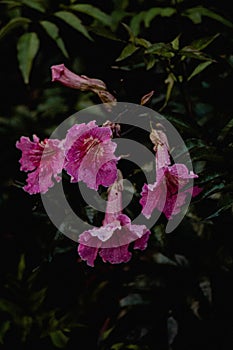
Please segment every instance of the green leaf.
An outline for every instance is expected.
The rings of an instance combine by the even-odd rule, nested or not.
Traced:
[[[188,57],[200,60],[210,61],[210,57],[208,56],[204,53],[198,50],[196,50],[190,46],[185,46],[177,53],[183,57]]]
[[[0,326],[0,344],[3,344],[4,342],[4,337],[8,330],[9,330],[10,326],[10,321],[7,321],[3,322]]]
[[[214,62],[210,61],[207,61],[205,62],[200,63],[197,67],[196,67],[188,78],[187,80],[189,81],[190,80],[194,77],[199,74],[211,64]]]
[[[29,78],[33,62],[34,59],[38,51],[39,47],[39,39],[36,33],[32,32],[28,33],[26,33],[21,36],[18,41],[17,46],[17,54],[19,65],[25,84],[29,84]]]
[[[25,342],[27,338],[30,333],[33,322],[33,318],[31,316],[25,315],[20,320],[20,328],[22,329],[21,340],[23,342]]]
[[[29,297],[29,302],[31,306],[31,309],[33,312],[38,310],[40,308],[44,301],[46,296],[47,288],[47,287],[44,288],[36,292],[32,293]]]
[[[111,350],[119,350],[123,349],[124,345],[124,343],[120,342],[122,343],[116,343],[111,346]]]
[[[9,1],[5,0],[6,1],[2,0],[0,3],[1,6],[2,4],[5,5],[5,4],[11,6],[10,8],[14,7],[18,6],[17,7],[22,5],[21,3],[17,1],[15,1],[7,0]]]
[[[127,45],[122,51],[120,55],[116,60],[116,61],[120,61],[125,59],[132,55],[135,52],[140,48],[138,47],[136,47],[133,43],[132,45],[131,43]]]
[[[187,17],[191,20],[196,24],[201,23],[202,19],[202,16],[208,17],[217,21],[228,27],[233,28],[233,26],[232,22],[226,19],[220,15],[208,9],[201,6],[197,6],[186,10],[182,13],[182,15]]]
[[[233,119],[231,119],[224,127],[221,131],[218,137],[219,142],[220,141],[223,141],[224,139],[228,134],[233,127]]]
[[[224,183],[219,183],[221,184],[211,185],[212,186],[208,189],[203,191],[201,196],[202,196],[203,199],[206,198],[210,197],[212,194],[220,192],[220,190],[221,190],[225,187]]]
[[[226,205],[221,208],[214,213],[204,219],[205,220],[207,220],[217,217],[222,213],[230,208],[232,208],[232,203],[230,203]]]
[[[94,27],[89,27],[89,30],[95,34],[113,41],[122,42],[124,41],[122,40],[116,36],[113,32],[105,27],[92,26]]]
[[[111,27],[113,21],[111,16],[110,16],[99,9],[89,4],[77,4],[69,7],[72,10],[87,14],[88,15],[96,19],[102,23],[104,25]]]
[[[130,22],[130,27],[132,30],[135,36],[137,36],[140,32],[140,27],[141,23],[144,19],[145,15],[145,11],[143,11],[137,14],[138,15],[133,16],[132,20]]]
[[[151,45],[145,52],[147,54],[155,54],[159,56],[161,56],[167,58],[172,58],[174,55],[175,54],[171,51],[173,50],[171,44],[167,44],[162,42],[160,43],[156,43]]]
[[[175,80],[174,74],[170,73],[165,81],[165,82],[167,85],[167,89],[166,94],[165,101],[163,105],[160,109],[159,111],[162,111],[167,105],[171,95]]]
[[[68,58],[68,54],[64,43],[62,39],[59,35],[59,29],[54,23],[47,21],[40,21],[41,26],[42,26],[47,33],[56,43],[59,48],[62,52],[64,56]]]
[[[31,8],[43,13],[46,11],[45,3],[41,0],[21,0],[23,4]]]
[[[196,40],[191,43],[190,46],[196,50],[202,50],[212,43],[220,34],[218,32],[216,35],[212,36],[204,37]]]
[[[135,38],[134,41],[135,44],[142,47],[147,48],[151,46],[151,43],[145,39],[143,38]]]
[[[180,35],[178,35],[171,43],[173,49],[175,50],[179,50],[179,43]]]
[[[173,15],[176,11],[175,9],[170,7],[163,8],[157,7],[153,7],[155,8],[152,8],[148,11],[145,13],[144,18],[145,27],[147,28],[149,27],[151,22],[156,16],[169,17]]]
[[[148,70],[150,70],[154,66],[156,62],[156,57],[155,59],[154,55],[150,54],[152,55],[145,55],[144,59],[145,61],[147,71]]]
[[[31,21],[30,19],[23,17],[17,17],[19,18],[14,18],[7,23],[2,29],[1,27],[0,34],[0,40],[5,37],[5,35],[9,34],[14,28],[25,25],[25,24],[29,24]]]
[[[15,304],[7,300],[8,299],[1,298],[0,301],[0,310],[3,312],[5,312],[11,315],[14,320],[17,320],[18,318],[22,313],[22,309]]]
[[[69,25],[76,30],[81,33],[87,38],[92,41],[94,40],[92,39],[84,25],[82,23],[80,19],[72,13],[65,11],[60,11],[55,13],[54,14],[54,15]]]
[[[20,260],[18,266],[18,274],[17,276],[18,280],[22,280],[24,273],[26,265],[25,262],[25,257],[23,253],[20,257]]]
[[[66,346],[69,339],[61,330],[58,330],[54,332],[49,333],[50,337],[50,338],[54,346],[58,348],[64,348]]]

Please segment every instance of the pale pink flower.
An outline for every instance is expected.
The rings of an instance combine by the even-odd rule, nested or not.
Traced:
[[[16,142],[16,147],[22,151],[22,156],[19,162],[21,163],[20,171],[30,172],[27,178],[27,184],[23,189],[30,194],[43,193],[47,192],[48,189],[54,185],[54,179],[58,182],[62,179],[58,174],[62,172],[64,158],[63,141],[55,139],[46,139],[40,142],[39,138],[35,135],[33,135],[33,142],[27,137],[22,136],[19,141]]]
[[[110,127],[100,127],[95,124],[95,121],[92,121],[87,124],[77,124],[70,128],[67,134],[65,144],[66,154],[64,168],[71,177],[71,182],[83,181],[89,188],[97,190],[99,185],[107,187],[113,184],[117,177],[117,169],[116,164],[119,158],[118,159],[114,154],[117,145],[111,140],[112,132]]]
[[[106,84],[102,80],[90,78],[84,75],[79,76],[71,71],[67,68],[66,68],[64,64],[59,65],[55,65],[51,67],[52,73],[52,82],[57,81],[68,87],[76,89],[83,91],[92,91],[97,94],[103,103],[114,103],[117,99],[107,91]]]
[[[142,250],[146,249],[150,232],[145,225],[132,225],[130,218],[122,213],[122,189],[123,191],[122,179],[118,178],[118,180],[113,184],[109,190],[108,199],[105,217],[103,221],[103,226],[98,228],[96,227],[88,231],[83,232],[79,237],[79,241],[78,252],[81,258],[86,261],[89,266],[94,266],[94,262],[98,254],[104,262],[109,262],[112,264],[118,264],[123,262],[127,262],[131,259],[132,253],[128,250],[130,242],[134,242],[134,249],[138,249]]]
[[[155,145],[153,149],[154,149],[155,153],[156,169],[158,169],[171,164],[169,152],[169,147],[168,140],[166,135],[162,130],[158,130],[152,129],[150,136],[151,142]]]
[[[199,177],[192,172],[189,172],[187,168],[184,164],[174,164],[173,166],[169,166],[161,168],[156,171],[156,182],[153,184],[144,184],[141,194],[142,198],[140,200],[140,204],[143,206],[142,213],[145,217],[150,218],[150,217],[155,208],[156,209],[161,212],[163,212],[168,219],[170,219],[175,215],[179,213],[182,207],[185,203],[187,195],[192,193],[192,188],[186,188],[190,179]]]
[[[157,130],[153,129],[150,135],[151,140],[155,145],[154,149],[156,153],[155,157],[156,167],[156,182],[152,184],[144,184],[142,189],[140,203],[143,206],[142,213],[146,218],[150,218],[153,211],[156,209],[160,212],[163,212],[168,219],[170,219],[181,211],[182,206],[184,205],[188,194],[190,194],[194,197],[202,190],[197,187],[191,188],[188,187],[190,179],[199,177],[191,171],[191,173],[184,164],[175,164],[171,166],[168,141],[165,133],[161,130]]]

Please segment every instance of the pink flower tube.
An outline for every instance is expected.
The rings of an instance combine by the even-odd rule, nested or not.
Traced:
[[[56,65],[51,67],[52,73],[52,82],[57,81],[66,86],[71,88],[76,89],[83,91],[92,91],[97,94],[103,103],[112,103],[116,101],[116,98],[107,91],[106,84],[102,80],[90,78],[84,75],[79,76],[71,71],[67,68],[66,68],[64,64]]]
[[[158,131],[152,130],[150,137],[152,141],[155,145],[154,149],[156,152],[155,160],[156,164],[156,181],[152,184],[144,184],[143,188],[142,188],[140,204],[142,205],[142,213],[148,220],[155,209],[164,213],[168,220],[170,219],[180,212],[182,207],[185,203],[187,195],[191,194],[193,197],[200,193],[201,189],[196,186],[193,188],[188,188],[188,184],[190,179],[199,177],[191,171],[190,173],[184,164],[175,164],[171,166],[169,151],[169,147],[166,135],[160,130]]]
[[[122,180],[119,175],[118,180],[113,184],[109,190],[108,199],[105,217],[102,226],[98,228],[94,228],[88,231],[83,232],[79,237],[79,241],[78,252],[81,258],[86,261],[89,266],[94,266],[94,262],[98,254],[104,262],[109,262],[112,264],[126,263],[131,259],[132,253],[128,250],[130,242],[134,242],[134,249],[138,249],[142,250],[146,249],[150,232],[145,225],[132,225],[130,218],[122,213],[122,195],[123,187]]]

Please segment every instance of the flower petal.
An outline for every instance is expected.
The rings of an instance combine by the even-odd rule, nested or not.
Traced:
[[[93,267],[94,266],[94,262],[97,256],[98,250],[98,248],[91,247],[80,244],[79,244],[78,248],[78,252],[82,260],[86,261],[88,265]]]
[[[162,212],[166,199],[166,187],[165,187],[163,182],[155,182],[155,183],[151,185],[144,184],[143,188],[142,189],[140,203],[142,206],[142,213],[145,217],[149,219],[151,215],[155,208],[160,211]]]
[[[112,264],[126,263],[127,262],[131,259],[132,254],[128,251],[128,245],[124,245],[116,248],[110,248],[100,249],[99,254],[104,262],[109,262]]]
[[[110,127],[101,127],[95,126],[92,122],[85,125],[71,127],[73,128],[67,133],[66,144],[66,159],[64,168],[71,177],[71,182],[83,181],[89,188],[97,190],[100,184],[107,187],[115,181],[117,176],[117,172],[116,163],[118,159],[114,154],[117,145],[111,140],[112,133]],[[70,147],[67,151],[67,144]],[[72,140],[69,140],[70,136]]]
[[[149,230],[146,230],[146,231],[141,238],[137,239],[134,244],[134,249],[136,249],[145,250],[147,246],[148,240],[151,233]]]
[[[23,189],[30,194],[41,193],[45,193],[48,189],[54,185],[52,178],[59,182],[61,179],[61,177],[57,175],[62,172],[63,165],[64,159],[64,154],[63,141],[55,139],[46,139],[40,143],[38,136],[33,135],[33,142],[27,137],[22,136],[18,142],[16,143],[16,147],[22,151],[22,156],[20,160],[21,165],[20,169],[27,172],[32,170],[32,172],[28,174],[27,180],[27,184]]]

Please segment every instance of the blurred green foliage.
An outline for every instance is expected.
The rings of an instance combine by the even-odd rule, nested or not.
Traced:
[[[233,274],[232,202],[233,194],[232,170],[233,166],[232,71],[233,67],[231,3],[227,1],[183,0],[132,0],[76,1],[10,0],[0,2],[0,56],[1,92],[0,119],[1,151],[1,250],[0,349],[29,349],[80,348],[104,350],[153,350],[232,349],[233,303]],[[135,253],[131,262],[114,267],[98,261],[93,270],[80,261],[76,252],[76,244],[57,232],[45,213],[39,196],[30,196],[22,191],[26,176],[19,171],[19,153],[15,148],[15,143],[21,135],[30,136],[34,133],[43,138],[48,137],[58,124],[74,112],[99,102],[93,93],[83,93],[51,83],[50,65],[63,63],[74,72],[103,80],[118,100],[139,103],[142,96],[154,89],[155,93],[149,103],[149,107],[162,113],[180,132],[190,152],[195,172],[199,175],[197,183],[204,190],[192,203],[185,218],[178,228],[170,235],[164,234],[165,218],[161,219],[153,228],[148,249],[141,253]],[[77,204],[78,192],[64,178],[64,185],[73,206],[89,221],[96,220],[96,214],[80,200]],[[131,175],[129,167],[126,171],[136,183],[137,173]],[[128,209],[130,216],[135,209],[134,205]],[[128,136],[134,138],[138,135],[133,131]]]

